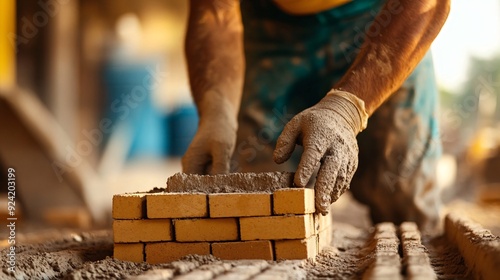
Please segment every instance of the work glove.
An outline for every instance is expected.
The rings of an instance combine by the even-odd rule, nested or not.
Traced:
[[[359,151],[356,139],[356,135],[366,127],[368,116],[363,101],[354,95],[344,91],[332,90],[317,104],[301,112],[289,121],[278,139],[274,154],[274,161],[279,164],[288,160],[294,150],[296,143],[302,145],[304,149],[294,179],[295,186],[305,187],[316,169],[320,165],[315,185],[315,195],[316,211],[324,215],[328,214],[331,203],[335,202],[348,188],[358,165],[358,155]]]
[[[218,174],[229,173],[231,156],[234,150],[236,139],[237,123],[236,114],[232,104],[222,98],[216,98],[204,106],[201,111],[199,126],[197,132],[182,159],[182,167],[184,173],[195,174]]]

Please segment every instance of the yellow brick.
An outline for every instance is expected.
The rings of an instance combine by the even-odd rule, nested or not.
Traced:
[[[333,228],[329,227],[323,230],[324,231],[319,232],[318,237],[318,253],[321,253],[322,249],[323,249],[326,247],[330,246],[332,239],[332,229]]]
[[[113,225],[114,243],[132,243],[141,242],[164,241],[168,241],[172,240],[171,221],[170,219],[158,219],[154,220],[114,220]]]
[[[198,193],[156,193],[146,195],[147,211],[147,218],[183,218],[204,217],[208,217],[207,195]]]
[[[146,217],[146,193],[138,193],[136,194],[122,194],[113,196],[113,206],[112,215],[113,219],[141,219]]]
[[[212,251],[212,255],[218,258],[226,260],[253,259],[273,260],[273,251],[271,241],[246,241],[242,242],[228,242],[214,243],[211,245]]]
[[[236,218],[219,218],[217,219],[187,219],[175,220],[174,224],[176,241],[182,242],[199,241],[229,241],[238,240],[238,223]]]
[[[205,242],[195,243],[187,243],[165,242],[161,242],[159,243],[147,243],[145,248],[146,262],[153,264],[164,263],[174,261],[179,259],[187,255],[195,254],[200,255],[210,255],[210,244]]]
[[[331,211],[325,216],[324,216],[321,214],[313,214],[315,226],[315,232],[316,234],[330,227],[332,223],[332,220]]]
[[[318,236],[314,235],[306,239],[298,240],[279,240],[275,241],[276,260],[289,259],[302,259],[315,258],[318,253],[318,248],[317,237]]]
[[[240,218],[240,226],[241,240],[269,240],[292,239],[301,239],[309,237],[314,234],[314,223],[312,215],[308,213],[308,215],[275,216],[265,217],[254,217]]]
[[[144,260],[144,244],[142,243],[131,243],[125,244],[115,243],[114,246],[113,257],[116,259],[124,261],[139,262],[143,262]]]
[[[287,188],[281,189],[275,191],[273,195],[274,215],[288,214],[307,214],[315,212],[315,202],[314,189],[304,188]]]
[[[209,207],[210,217],[234,217],[257,216],[271,216],[271,195],[266,193],[228,193],[226,194],[209,194]]]

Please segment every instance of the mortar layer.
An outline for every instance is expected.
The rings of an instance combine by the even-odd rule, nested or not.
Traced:
[[[191,192],[214,193],[234,193],[257,192],[266,192],[270,193],[278,189],[292,187],[293,183],[294,173],[288,172],[266,172],[264,173],[236,173],[213,175],[198,175],[192,174],[178,173],[167,179],[167,192]]]

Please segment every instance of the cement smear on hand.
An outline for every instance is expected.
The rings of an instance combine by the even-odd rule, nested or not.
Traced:
[[[167,180],[167,192],[191,192],[214,193],[235,193],[258,192],[272,192],[278,189],[283,188],[292,187],[294,174],[289,172],[267,172],[263,173],[234,173],[218,175],[199,175],[180,173],[174,175]]]

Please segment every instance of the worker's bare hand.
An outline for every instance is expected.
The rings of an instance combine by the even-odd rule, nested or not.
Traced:
[[[302,187],[306,186],[317,167],[320,166],[315,186],[316,200],[316,210],[325,215],[329,212],[330,205],[334,202],[347,190],[358,165],[358,147],[355,135],[362,129],[362,123],[365,123],[366,116],[363,105],[349,100],[334,93],[326,96],[314,106],[296,115],[285,127],[278,140],[274,155],[275,163],[282,163],[289,159],[297,143],[302,145],[304,149],[294,180],[295,185]],[[358,107],[362,107],[364,114],[360,113]]]
[[[200,119],[200,124],[197,132],[182,160],[182,164],[183,172],[193,174],[215,174],[228,173],[230,168],[230,160],[235,146],[236,138],[237,122],[234,116],[225,114],[221,108],[218,112],[214,111],[207,117]]]

